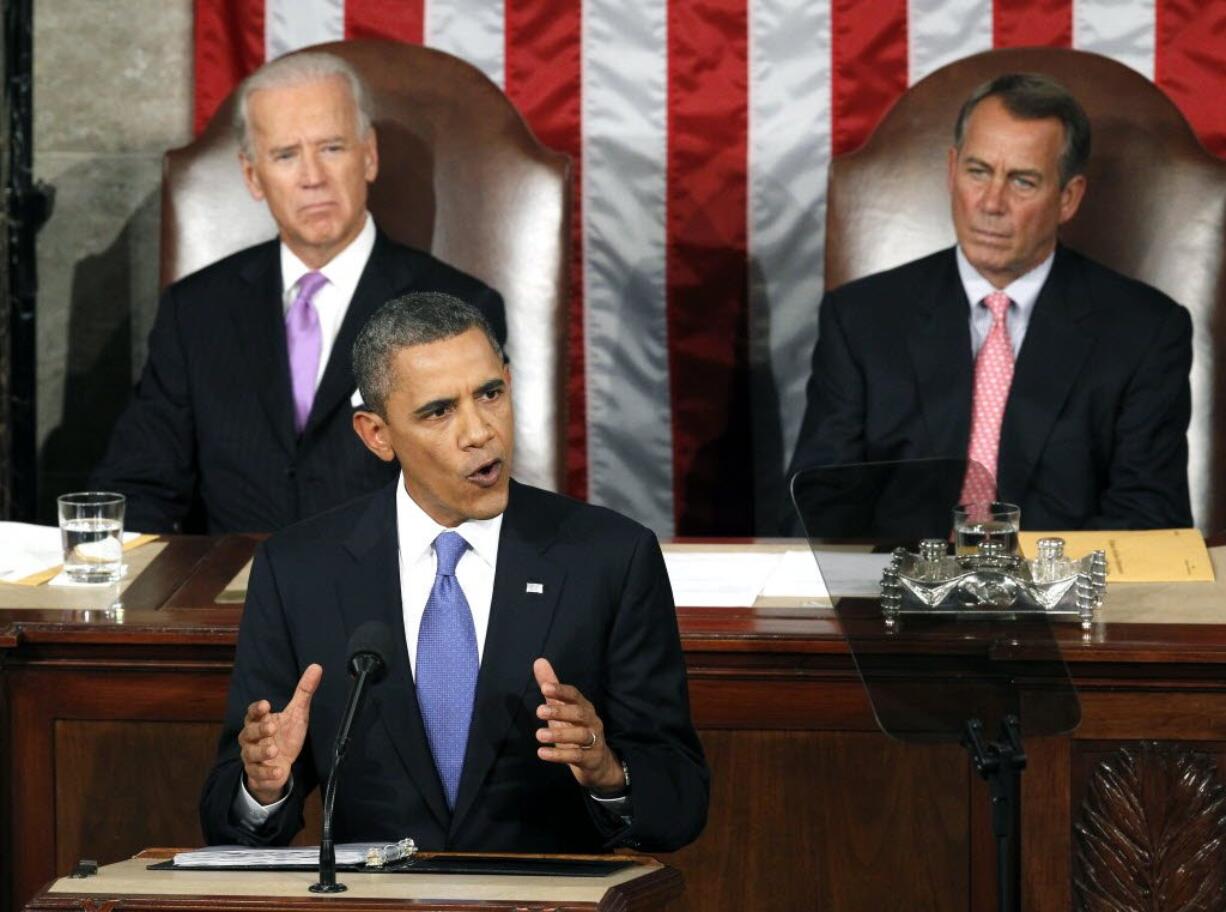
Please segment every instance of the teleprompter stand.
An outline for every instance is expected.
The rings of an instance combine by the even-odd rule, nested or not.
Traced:
[[[867,692],[878,725],[887,735],[904,742],[960,742],[965,746],[975,770],[988,782],[997,850],[997,908],[1003,912],[1018,912],[1022,900],[1018,876],[1020,853],[1020,775],[1027,762],[1021,738],[1070,732],[1080,721],[1079,703],[1045,611],[1013,608],[992,612],[927,611],[921,602],[905,608],[888,624],[871,580],[861,580],[840,592],[837,587],[848,578],[846,548],[916,549],[921,539],[950,540],[953,513],[969,465],[964,460],[926,460],[918,462],[882,463],[823,467],[803,471],[792,480],[792,495],[843,634]]]

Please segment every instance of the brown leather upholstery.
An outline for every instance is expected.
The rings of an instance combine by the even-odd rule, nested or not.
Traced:
[[[567,157],[542,147],[502,92],[474,67],[445,53],[386,41],[351,41],[317,46],[347,59],[366,79],[372,91],[380,156],[379,175],[371,190],[369,206],[379,226],[394,239],[426,250],[499,290],[506,302],[510,356],[513,364],[516,423],[515,477],[556,491],[562,486],[564,427],[564,316],[568,281],[570,164]],[[264,205],[251,199],[242,182],[231,124],[233,97],[224,104],[199,140],[164,156],[161,275],[163,286],[235,251],[275,236],[276,228]]]
[[[1062,230],[1062,238],[1074,248],[1118,270],[1157,287],[1190,310],[1194,324],[1193,409],[1189,436],[1191,501],[1198,527],[1207,532],[1226,529],[1226,163],[1202,148],[1177,108],[1158,88],[1137,73],[1103,56],[1063,49],[1018,49],[988,52],[960,60],[931,74],[902,95],[861,150],[835,159],[830,170],[825,274],[828,288],[904,262],[954,243],[946,181],[946,157],[958,108],[974,86],[1006,71],[1046,72],[1062,81],[1083,104],[1092,122],[1093,140],[1087,195],[1076,218]]]

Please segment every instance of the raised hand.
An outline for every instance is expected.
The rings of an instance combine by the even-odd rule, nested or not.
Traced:
[[[281,798],[290,775],[291,767],[301,751],[308,729],[310,702],[322,678],[323,670],[319,664],[312,664],[305,669],[289,702],[280,712],[273,712],[268,700],[255,701],[248,707],[243,727],[238,736],[248,792],[263,805],[271,804]]]
[[[549,762],[567,764],[578,783],[590,790],[611,794],[623,791],[625,779],[620,761],[605,742],[603,724],[593,706],[576,687],[560,683],[550,661],[540,657],[533,664],[534,676],[546,700],[537,710],[538,718],[547,721],[547,726],[537,730],[537,740],[546,746],[538,747],[538,757]]]

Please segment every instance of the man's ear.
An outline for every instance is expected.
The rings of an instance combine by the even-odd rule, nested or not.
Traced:
[[[391,444],[386,423],[377,413],[365,410],[356,410],[352,420],[354,431],[368,449],[382,461],[389,462],[395,460],[396,456]]]
[[[240,151],[238,156],[244,182],[251,196],[258,201],[264,200],[265,196],[259,176],[252,162],[244,152]]]
[[[372,183],[377,177],[379,160],[376,130],[372,125],[363,141],[364,147],[364,176],[367,183]]]
[[[1059,217],[1059,223],[1064,224],[1073,218],[1078,210],[1086,190],[1086,178],[1082,175],[1076,175],[1067,182],[1061,191]]]

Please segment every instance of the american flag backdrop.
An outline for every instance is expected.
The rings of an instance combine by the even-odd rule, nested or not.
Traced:
[[[1211,152],[1226,154],[1226,0],[195,0],[195,123],[198,131],[241,77],[265,61],[303,46],[342,39],[380,37],[425,44],[466,58],[502,87],[544,144],[570,154],[576,165],[575,252],[569,326],[570,358],[567,489],[576,496],[619,509],[665,535],[745,535],[771,526],[779,481],[799,427],[823,281],[825,180],[829,158],[857,147],[904,88],[951,60],[996,47],[1043,45],[1072,47],[1113,57],[1155,81],[1176,102]]]

